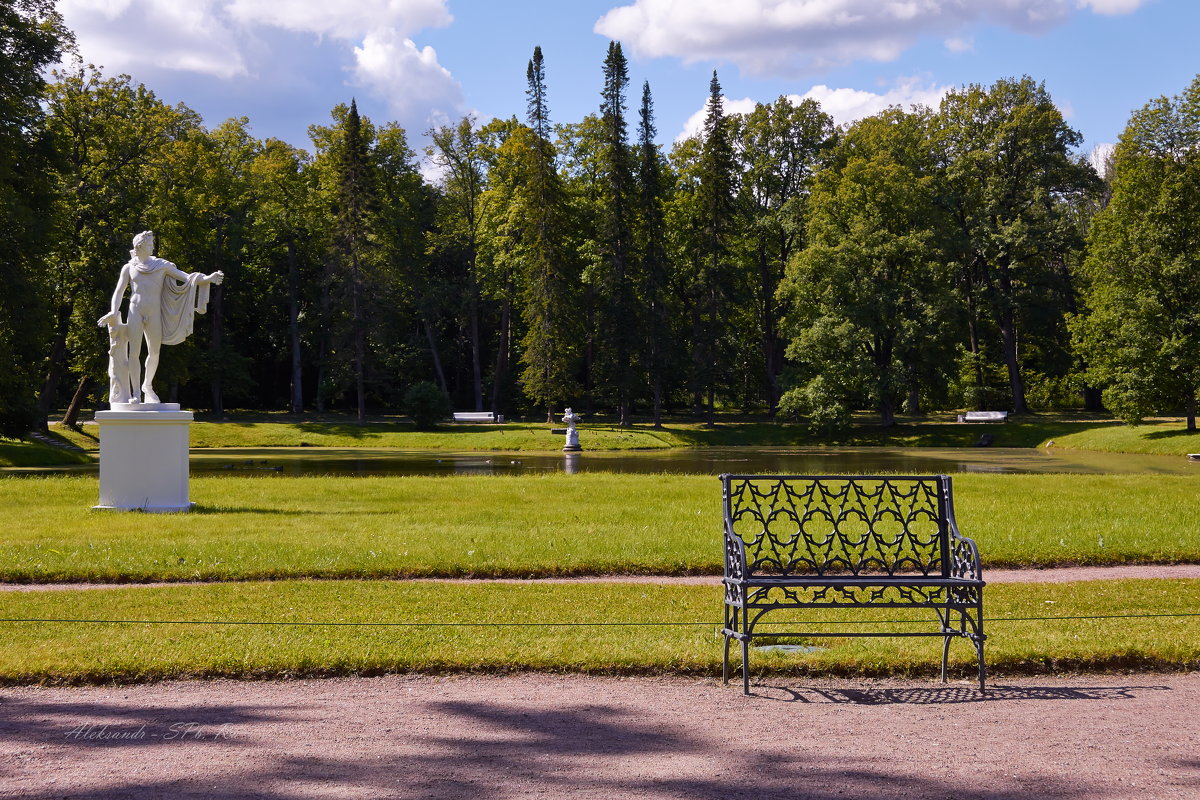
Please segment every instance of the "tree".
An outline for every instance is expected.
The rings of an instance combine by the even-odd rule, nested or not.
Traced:
[[[1073,319],[1074,336],[1088,363],[1088,377],[1103,389],[1104,405],[1133,425],[1153,413],[1183,408],[1189,432],[1196,430],[1196,396],[1200,386],[1200,209],[1200,75],[1180,96],[1158,98],[1133,114],[1115,151],[1111,202],[1092,221],[1084,270],[1088,283],[1084,314]]]
[[[727,317],[736,307],[736,274],[732,260],[736,232],[735,201],[737,175],[730,126],[724,112],[720,82],[714,69],[703,130],[703,144],[698,164],[697,209],[699,215],[697,249],[689,290],[692,295],[692,369],[691,384],[697,407],[706,397],[707,425],[714,425],[715,394],[729,360]]]
[[[71,38],[50,0],[0,0],[0,74],[5,89],[0,93],[0,227],[5,233],[0,239],[0,343],[0,435],[13,437],[25,434],[39,421],[36,398],[39,366],[44,354],[50,319],[46,314],[48,282],[41,277],[46,269],[45,256],[51,245],[53,225],[52,188],[50,177],[55,156],[41,103],[46,89],[41,71],[56,61]]]
[[[576,289],[576,276],[571,272],[572,259],[564,246],[567,231],[566,200],[556,167],[554,148],[548,138],[549,126],[543,59],[540,47],[536,47],[528,68],[528,128],[516,128],[501,145],[512,164],[508,177],[517,181],[504,187],[511,200],[510,214],[516,214],[511,245],[522,264],[521,289],[522,315],[526,330],[522,342],[522,363],[521,382],[525,394],[532,402],[546,408],[549,423],[556,404],[568,398],[577,386],[573,373],[578,336],[573,299]]]
[[[482,298],[482,280],[479,270],[479,255],[481,228],[481,199],[486,186],[487,172],[483,144],[473,118],[465,117],[455,126],[442,126],[429,132],[433,143],[425,152],[442,171],[441,198],[437,205],[437,225],[429,234],[429,247],[434,255],[460,267],[458,288],[447,285],[445,302],[450,303],[453,296],[459,296],[466,322],[470,349],[473,404],[476,411],[483,411],[483,349],[480,325]],[[431,286],[424,296],[431,300],[433,291]],[[493,399],[498,402],[498,396],[493,392]],[[431,312],[425,310],[426,320]],[[492,413],[500,413],[495,406]]]
[[[601,369],[616,396],[620,426],[629,426],[631,399],[636,388],[633,361],[640,315],[635,292],[637,277],[633,272],[633,215],[634,193],[632,155],[629,147],[625,111],[625,92],[628,82],[627,64],[619,42],[610,42],[603,69],[604,79],[600,117],[602,132],[600,155],[600,222],[598,250],[604,264],[599,321],[602,359]]]
[[[127,260],[132,235],[151,226],[153,185],[156,169],[169,143],[200,127],[199,116],[184,106],[168,107],[143,85],[133,84],[129,76],[105,79],[98,69],[76,62],[70,72],[57,72],[47,94],[48,126],[60,157],[54,176],[56,201],[55,220],[60,229],[46,274],[54,318],[38,412],[44,421],[59,399],[59,382],[69,369],[78,377],[65,422],[70,422],[98,377],[104,374],[107,345],[103,331],[96,326],[97,311],[107,306],[121,265]]]
[[[933,177],[928,169],[923,172],[904,162],[906,134],[925,126],[922,117],[895,109],[857,123],[846,135],[830,165],[818,175],[809,203],[808,246],[791,262],[780,294],[791,300],[789,323],[793,332],[787,354],[800,366],[804,380],[789,392],[783,407],[808,414],[817,428],[842,428],[860,398],[878,407],[884,427],[895,425],[895,411],[909,387],[913,359],[936,357],[935,343],[945,315],[948,283],[940,273]]]
[[[641,278],[640,295],[645,306],[645,362],[649,375],[653,406],[653,425],[660,428],[666,374],[669,364],[669,353],[671,310],[668,303],[670,274],[667,249],[664,209],[666,194],[662,156],[654,140],[656,133],[653,115],[653,102],[649,83],[645,81],[639,113],[637,188],[637,247]]]
[[[254,248],[262,271],[268,275],[285,276],[280,291],[273,293],[281,302],[269,302],[271,307],[287,306],[287,341],[289,386],[288,407],[292,414],[302,414],[304,407],[303,378],[304,345],[301,327],[301,312],[310,300],[304,288],[317,282],[314,267],[317,262],[312,250],[309,232],[315,225],[312,198],[314,190],[309,157],[305,152],[277,139],[268,139],[250,166],[254,196],[253,230]]]
[[[977,385],[982,383],[983,327],[993,325],[999,336],[999,349],[1008,377],[1012,411],[1027,414],[1021,347],[1024,322],[1030,322],[1034,305],[1048,298],[1062,298],[1066,290],[1054,265],[1064,248],[1072,246],[1072,226],[1061,198],[1092,189],[1096,176],[1086,164],[1071,157],[1071,148],[1079,146],[1083,137],[1068,126],[1043,85],[1026,76],[1019,80],[1000,80],[987,89],[975,84],[948,94],[941,103],[935,145],[944,158],[944,183],[941,190],[956,228],[955,259],[968,320],[968,346],[975,363]],[[1063,316],[1060,304],[1057,311],[1039,316],[1059,326]]]
[[[793,253],[805,245],[805,208],[813,174],[824,152],[833,142],[833,120],[811,99],[794,104],[784,95],[771,104],[758,104],[752,112],[738,120],[737,137],[744,175],[739,196],[745,219],[747,271],[754,278],[747,281],[755,312],[765,374],[767,407],[774,413],[781,395],[780,376],[783,368],[785,343],[779,324],[784,309],[777,291]]]

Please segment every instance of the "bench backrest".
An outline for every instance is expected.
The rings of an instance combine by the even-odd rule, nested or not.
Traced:
[[[747,567],[751,574],[874,575],[918,574],[928,576],[948,576],[948,504],[950,500],[949,476],[890,477],[722,475],[726,532],[738,536],[745,545]]]

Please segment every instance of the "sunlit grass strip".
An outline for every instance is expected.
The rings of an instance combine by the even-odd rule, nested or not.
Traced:
[[[6,646],[0,650],[0,683],[82,683],[145,681],[179,677],[257,678],[378,674],[389,672],[500,672],[526,670],[596,674],[717,675],[722,646],[716,630],[721,608],[719,591],[711,587],[614,584],[472,584],[354,581],[348,582],[287,582],[9,593],[0,596],[0,615],[6,619],[205,620],[212,624],[2,622]],[[989,621],[988,663],[993,675],[1120,669],[1192,669],[1200,667],[1200,627],[1194,618],[1152,617],[1138,618],[1009,622]],[[1200,579],[990,586],[986,603],[989,617],[1188,613],[1200,608]],[[801,675],[933,676],[938,668],[940,641],[936,639],[811,639],[825,650],[803,656],[757,652],[751,658],[756,672]],[[955,675],[970,677],[974,653],[966,642],[956,641],[951,651]],[[220,622],[342,623],[337,625],[228,625]],[[900,610],[889,618],[911,619],[912,610]],[[850,619],[884,612],[857,610]]]
[[[585,420],[579,428],[587,450],[661,449],[674,447],[793,446],[971,447],[984,433],[992,436],[997,447],[1036,447],[1053,438],[1062,446],[1123,452],[1164,453],[1195,452],[1199,446],[1184,443],[1182,423],[1131,429],[1109,419],[1077,419],[1051,415],[1017,418],[1005,424],[964,424],[953,422],[950,414],[931,418],[910,418],[891,428],[881,428],[874,417],[863,415],[849,430],[832,436],[814,435],[805,423],[724,421],[712,428],[699,423],[671,422],[657,429],[647,422],[625,427]],[[562,448],[562,436],[551,433],[553,426],[542,423],[514,422],[503,425],[447,424],[430,431],[418,431],[409,423],[390,420],[360,424],[349,419],[344,421],[280,422],[247,421],[197,422],[191,426],[191,446],[198,448],[312,447],[350,448],[357,447],[460,451],[555,451]],[[97,426],[86,423],[80,432],[55,426],[54,434],[87,450],[98,448]]]
[[[710,476],[585,474],[578,475],[423,477],[204,477],[192,479],[191,496],[200,506],[191,514],[156,515],[92,511],[98,492],[95,476],[0,479],[5,534],[0,539],[0,579],[11,582],[236,580],[292,578],[467,577],[516,577],[615,574],[721,574],[719,481]],[[1187,476],[1089,475],[961,476],[954,478],[959,523],[964,533],[977,539],[986,567],[1096,564],[1200,562],[1196,478]]]
[[[0,437],[0,467],[68,466],[72,465],[90,463],[93,459],[85,454],[49,446],[38,442],[7,439]]]

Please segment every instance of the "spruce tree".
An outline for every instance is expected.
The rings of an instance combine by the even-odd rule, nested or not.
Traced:
[[[633,172],[625,116],[625,90],[628,83],[627,63],[619,43],[610,42],[603,68],[604,80],[601,109],[603,136],[600,161],[601,201],[598,249],[604,265],[600,319],[602,363],[600,370],[616,395],[620,425],[628,427],[631,401],[635,380],[632,359],[636,334],[640,327],[632,272],[633,228]]]
[[[646,327],[646,342],[645,359],[652,394],[654,426],[660,428],[665,375],[669,361],[670,311],[667,303],[669,275],[663,205],[664,188],[662,159],[654,139],[656,134],[650,85],[648,81],[643,84],[642,99],[639,114],[638,143],[638,259],[640,263],[641,295],[645,307]]]

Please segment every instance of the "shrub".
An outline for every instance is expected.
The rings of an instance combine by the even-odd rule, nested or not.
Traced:
[[[418,429],[429,429],[435,427],[438,422],[452,415],[452,407],[449,397],[436,385],[428,380],[412,384],[403,397],[403,411],[414,420]]]

